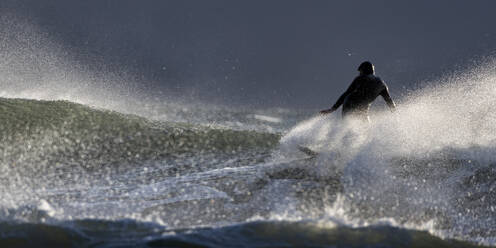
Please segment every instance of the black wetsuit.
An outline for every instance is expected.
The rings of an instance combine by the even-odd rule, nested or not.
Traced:
[[[343,108],[342,112],[343,118],[350,116],[364,120],[369,121],[368,114],[369,108],[372,102],[380,95],[382,96],[390,108],[394,111],[395,105],[389,94],[386,84],[378,77],[372,74],[365,75],[363,74],[356,77],[343,95],[338,100],[332,108],[334,110],[343,104]]]

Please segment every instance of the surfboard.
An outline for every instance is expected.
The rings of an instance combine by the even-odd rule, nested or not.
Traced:
[[[303,146],[298,146],[298,150],[311,157],[316,157],[318,154],[318,152],[316,152],[307,147]]]

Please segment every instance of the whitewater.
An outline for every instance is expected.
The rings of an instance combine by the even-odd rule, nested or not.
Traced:
[[[485,58],[478,63],[435,80],[426,81],[423,87],[398,95],[398,110],[393,114],[374,107],[371,126],[365,127],[341,121],[340,115],[320,116],[313,110],[239,108],[192,101],[175,96],[148,97],[124,74],[96,73],[72,60],[64,48],[39,31],[14,17],[2,18],[2,46],[0,52],[4,58],[0,63],[0,173],[0,247],[13,247],[310,247],[475,247],[496,245],[496,129],[496,61]],[[310,157],[298,150],[301,145],[318,152],[318,156]],[[374,105],[383,105],[379,98]]]

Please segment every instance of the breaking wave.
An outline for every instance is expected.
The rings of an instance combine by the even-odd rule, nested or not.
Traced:
[[[328,215],[354,226],[364,226],[390,219],[397,226],[426,230],[441,237],[454,238],[494,245],[496,235],[495,231],[496,170],[496,65],[493,61],[474,69],[447,76],[425,88],[411,93],[399,102],[397,113],[380,112],[372,116],[373,123],[365,128],[354,122],[346,123],[335,117],[315,117],[299,124],[281,139],[281,155],[294,154],[297,146],[304,145],[319,153],[312,173],[323,178],[340,172],[343,189],[337,201],[327,207]]]

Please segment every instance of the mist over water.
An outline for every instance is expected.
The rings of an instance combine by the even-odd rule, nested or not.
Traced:
[[[165,94],[149,95],[139,89],[139,80],[123,72],[90,69],[74,59],[69,51],[31,24],[15,16],[5,14],[1,20],[0,103],[1,127],[0,194],[0,244],[25,246],[45,244],[55,246],[132,246],[203,245],[207,246],[278,245],[397,246],[427,242],[433,246],[462,247],[474,244],[495,245],[496,229],[495,209],[496,87],[496,63],[490,58],[469,70],[459,71],[428,83],[426,87],[397,98],[398,111],[394,113],[377,111],[373,113],[371,125],[366,127],[342,121],[339,115],[308,117],[311,113],[281,108],[255,109],[208,104]],[[299,145],[315,150],[319,155],[310,158],[298,150]],[[359,242],[352,239],[356,235],[366,238]],[[394,239],[398,236],[410,238],[406,241]]]

